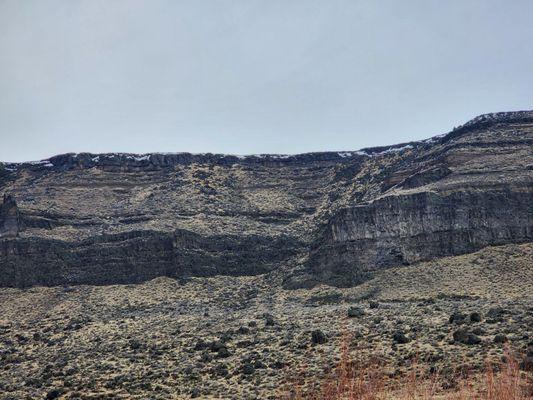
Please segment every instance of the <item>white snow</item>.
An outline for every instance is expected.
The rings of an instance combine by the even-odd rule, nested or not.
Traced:
[[[135,156],[133,157],[135,161],[144,161],[149,160],[151,156],[149,155],[144,155],[140,156]]]
[[[490,121],[509,120],[513,121],[514,120],[519,120],[525,118],[533,118],[533,110],[526,111],[520,111],[500,112],[483,114],[476,117],[462,125],[457,128],[459,128],[473,125],[479,122]]]
[[[356,156],[364,156],[371,157],[371,155],[370,155],[364,151],[359,150],[357,151],[341,152],[337,152],[337,153],[339,156],[344,158]]]
[[[424,140],[422,140],[422,143],[430,144],[436,142],[440,139],[446,136],[448,134],[440,134]]]
[[[22,163],[22,164],[39,165],[46,167],[53,167],[54,165],[47,159],[45,160],[33,161]]]
[[[381,152],[373,154],[376,155],[381,155],[385,154],[401,152],[408,149],[412,149],[414,147],[411,145],[407,145],[400,147],[390,148]]]
[[[352,156],[352,152],[338,152],[337,154],[341,157],[346,158],[346,157],[350,157]]]

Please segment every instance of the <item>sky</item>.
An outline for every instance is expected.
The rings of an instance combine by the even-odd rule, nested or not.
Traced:
[[[370,0],[328,1],[297,0],[0,0],[0,161],[32,161],[67,152],[175,152],[247,154],[350,150],[427,138],[446,132],[481,113],[533,109],[533,1],[527,0]]]

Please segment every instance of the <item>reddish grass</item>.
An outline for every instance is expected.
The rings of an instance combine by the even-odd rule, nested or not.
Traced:
[[[446,380],[438,372],[428,376],[422,373],[422,367],[417,365],[416,360],[410,372],[406,376],[391,378],[385,373],[384,365],[377,360],[368,360],[364,362],[350,358],[349,343],[349,336],[343,335],[340,344],[341,355],[340,360],[334,370],[319,382],[318,388],[310,389],[304,389],[304,382],[294,382],[280,399],[289,400],[386,400],[390,399],[407,400],[428,400],[432,399],[455,400],[520,400],[533,399],[533,373],[521,371],[516,358],[511,357],[507,350],[505,360],[495,367],[487,364],[485,372],[472,375],[463,372],[456,374],[457,378],[452,378],[453,389],[443,389],[443,384]]]

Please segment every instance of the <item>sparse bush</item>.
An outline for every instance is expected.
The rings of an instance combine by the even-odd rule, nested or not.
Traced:
[[[432,399],[455,400],[524,400],[533,398],[533,372],[520,371],[520,365],[508,351],[502,362],[497,365],[487,365],[484,374],[470,375],[464,370],[451,377],[440,376],[438,371],[428,374],[424,373],[424,368],[415,361],[409,373],[400,377],[388,374],[384,365],[379,359],[355,360],[350,356],[349,344],[351,340],[349,335],[343,334],[340,343],[341,358],[333,371],[314,385],[310,385],[308,381],[291,382],[290,387],[279,398],[283,400],[405,400],[428,400]],[[453,385],[448,384],[451,378]]]

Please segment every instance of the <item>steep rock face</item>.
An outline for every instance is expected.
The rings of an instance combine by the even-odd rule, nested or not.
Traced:
[[[342,207],[333,211],[312,245],[304,270],[297,278],[288,280],[288,286],[312,285],[320,281],[343,286],[356,284],[368,278],[377,269],[445,256],[471,252],[488,245],[532,241],[533,234],[533,120],[531,112],[501,113],[479,117],[441,138],[431,140],[431,146],[423,151],[408,151],[391,164],[375,160],[374,171],[358,177],[367,181],[378,180],[380,189],[369,196],[369,189],[349,196]]]
[[[418,142],[353,151],[283,155],[236,156],[215,154],[67,154],[36,162],[3,165],[0,171],[0,192],[9,193],[0,209],[0,286],[137,283],[162,275],[176,277],[277,273],[291,287],[320,283],[351,285],[362,281],[378,269],[444,256],[470,252],[484,246],[532,240],[533,136],[533,111],[482,115],[445,135]]]
[[[4,193],[3,203],[0,207],[0,238],[8,238],[17,237],[21,226],[21,223],[19,211],[17,204],[13,196]]]
[[[412,263],[437,257],[471,252],[485,246],[533,240],[533,191],[531,186],[513,190],[506,188],[481,191],[457,191],[446,195],[432,192],[422,192],[406,195],[389,196],[377,200],[368,205],[361,205],[341,210],[329,223],[316,248],[311,253],[309,266],[313,277],[318,282],[324,281],[337,285],[345,286],[364,281],[373,270],[385,267]]]
[[[10,286],[25,287],[35,285],[91,284],[98,285],[142,282],[160,276],[180,277],[193,276],[234,275],[251,275],[268,272],[277,264],[285,261],[292,255],[297,244],[283,238],[275,239],[254,236],[242,237],[222,236],[207,239],[187,231],[179,230],[173,233],[167,233],[144,231],[134,231],[123,234],[98,236],[78,242],[67,243],[63,241],[44,239],[25,239],[0,241],[0,257],[2,261],[2,274],[0,274],[0,286]]]

